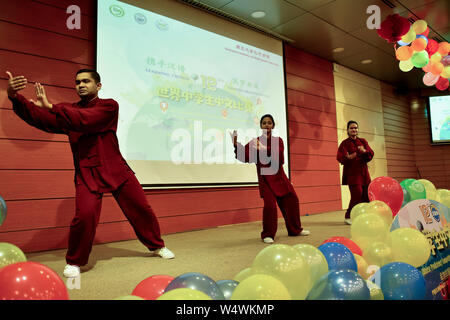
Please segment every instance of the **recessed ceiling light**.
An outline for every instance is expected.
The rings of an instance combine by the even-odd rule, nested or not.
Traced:
[[[362,60],[361,63],[364,64],[368,64],[372,63],[372,60],[370,59],[364,59],[366,60]]]
[[[266,12],[262,11],[256,11],[252,13],[251,12],[251,16],[254,18],[262,18],[266,16]]]
[[[344,51],[344,48],[342,47],[336,47],[338,48],[334,48],[333,51],[334,52],[336,53]]]

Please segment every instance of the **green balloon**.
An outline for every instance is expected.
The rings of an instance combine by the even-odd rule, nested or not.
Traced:
[[[410,196],[410,201],[416,200],[419,199],[426,199],[426,190],[423,184],[419,181],[415,179],[405,179],[399,184],[403,187],[404,187]]]
[[[416,52],[412,55],[411,60],[412,63],[415,67],[420,68],[421,68],[427,65],[429,61],[429,57],[427,51],[423,50],[422,51]]]
[[[14,263],[23,262],[27,261],[25,254],[23,253],[21,249],[14,245],[9,243],[4,242],[0,242],[0,268]]]

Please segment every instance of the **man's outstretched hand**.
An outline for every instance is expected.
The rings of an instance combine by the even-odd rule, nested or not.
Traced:
[[[12,72],[6,71],[6,75],[7,74],[9,78],[8,82],[7,93],[10,98],[15,98],[17,94],[17,91],[22,90],[26,87],[27,81],[27,79],[23,76],[21,76],[13,77],[11,73]]]
[[[38,107],[51,109],[52,108],[52,104],[50,104],[46,96],[45,90],[43,86],[39,83],[35,83],[35,86],[37,101],[30,99],[31,102],[38,106]]]

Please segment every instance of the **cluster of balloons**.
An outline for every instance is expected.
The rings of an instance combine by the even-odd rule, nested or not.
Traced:
[[[428,86],[434,86],[439,90],[443,91],[449,88],[450,68],[450,45],[447,41],[439,42],[428,37],[429,33],[428,23],[424,20],[417,20],[412,24],[405,18],[396,15],[395,19],[389,16],[389,27],[393,30],[403,30],[394,38],[385,35],[386,30],[377,33],[390,42],[397,40],[394,45],[395,53],[396,57],[399,61],[399,67],[402,72],[409,72],[415,67],[421,69],[425,72],[423,78],[423,83]],[[382,23],[381,27],[386,27],[387,25]],[[395,26],[402,26],[400,28]]]
[[[441,203],[450,208],[450,190],[446,189],[437,189],[432,182],[426,179],[418,179],[418,180],[410,178],[403,180],[400,184],[402,188],[404,196],[403,200],[402,207],[408,203],[415,200],[422,199],[427,199],[436,201]]]

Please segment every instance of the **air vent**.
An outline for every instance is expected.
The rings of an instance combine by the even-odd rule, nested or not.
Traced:
[[[392,1],[386,0],[382,0],[382,2],[388,6],[390,8],[394,8],[397,6],[391,2]]]
[[[413,23],[417,20],[412,17],[411,17],[407,19],[409,20],[408,21],[412,23]]]

